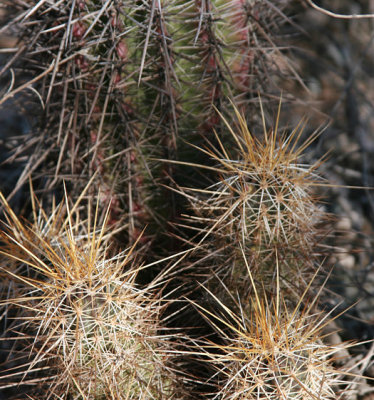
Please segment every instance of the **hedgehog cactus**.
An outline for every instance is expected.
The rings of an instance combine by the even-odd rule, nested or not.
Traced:
[[[316,399],[323,400],[341,399],[353,392],[353,385],[338,393],[345,371],[334,366],[334,357],[342,349],[348,348],[352,345],[345,344],[340,347],[325,344],[323,329],[331,320],[331,316],[313,310],[314,304],[302,307],[303,295],[294,309],[279,294],[270,300],[253,289],[255,294],[251,300],[251,314],[230,311],[223,303],[219,304],[226,313],[226,319],[210,313],[206,310],[202,311],[221,335],[224,343],[218,344],[209,342],[201,346],[201,353],[215,366],[216,374],[212,384],[215,388],[210,397],[214,399],[247,400],[312,400]]]
[[[309,316],[313,308],[303,309],[295,297],[309,290],[308,280],[314,270],[316,245],[321,240],[318,225],[326,216],[318,206],[312,188],[322,183],[316,171],[320,162],[306,166],[301,155],[316,135],[301,143],[302,123],[287,136],[278,134],[279,110],[274,130],[266,130],[264,109],[257,113],[258,94],[264,101],[260,107],[269,108],[278,100],[277,78],[291,75],[303,85],[276,41],[280,26],[288,21],[286,13],[290,0],[242,0],[66,0],[60,1],[4,0],[11,17],[1,31],[13,30],[20,36],[19,49],[0,73],[7,72],[12,85],[1,94],[0,105],[19,95],[24,103],[41,103],[43,115],[13,158],[33,150],[11,196],[32,175],[37,188],[44,191],[44,210],[33,196],[34,224],[22,223],[2,196],[7,225],[2,235],[2,272],[9,278],[14,294],[3,293],[4,302],[14,320],[8,331],[15,344],[9,358],[20,358],[20,363],[1,378],[6,386],[20,383],[34,385],[40,375],[49,388],[46,398],[178,399],[186,393],[177,389],[176,377],[170,363],[175,348],[163,333],[161,315],[167,303],[160,293],[166,275],[155,278],[153,269],[140,286],[136,281],[143,261],[175,256],[176,248],[169,238],[179,236],[195,248],[180,259],[181,273],[192,268],[195,277],[202,274],[196,266],[204,264],[204,284],[218,278],[209,288],[217,298],[222,285],[231,300],[221,306],[235,323],[231,324],[212,313],[209,318],[224,345],[212,344],[214,351],[203,351],[217,371],[216,398],[229,399],[332,399],[339,373],[332,368],[333,349],[323,344],[320,319]],[[65,181],[75,205],[71,208],[68,201],[56,208],[50,197],[53,190],[63,198],[61,180]],[[185,213],[187,199],[192,209],[186,223],[197,235],[186,233],[186,224],[176,233],[177,215]],[[86,193],[91,200],[98,197],[96,216],[80,204]],[[263,125],[263,138],[253,136],[247,127],[249,121],[256,127]],[[187,168],[199,166],[206,176],[198,182]],[[129,249],[113,257],[111,243]],[[231,312],[227,305],[238,294],[240,301]],[[255,289],[254,280],[265,289],[260,297]],[[175,191],[185,196],[185,203],[176,201]],[[237,127],[230,125],[236,115]]]
[[[11,260],[1,269],[13,278],[17,295],[5,301],[5,305],[18,311],[17,321],[9,327],[9,341],[13,341],[12,331],[22,332],[10,354],[24,354],[25,364],[17,367],[15,376],[21,378],[13,384],[35,386],[34,375],[35,371],[43,371],[44,377],[37,386],[38,390],[46,390],[47,398],[65,398],[69,393],[73,398],[116,399],[165,399],[176,398],[175,375],[169,367],[172,349],[170,337],[160,334],[160,316],[166,302],[154,290],[162,284],[162,279],[156,280],[143,289],[136,287],[135,279],[139,269],[132,254],[133,249],[109,258],[105,226],[97,230],[95,215],[92,227],[79,220],[76,204],[71,210],[67,203],[56,208],[56,212],[47,218],[43,208],[34,214],[38,216],[34,226],[28,226],[19,221],[2,196],[2,203],[6,208],[9,226],[2,234],[3,248],[2,252]],[[22,272],[25,268],[30,272],[26,275]],[[4,379],[9,377],[6,373]]]
[[[205,249],[204,265],[210,265],[213,272],[234,292],[238,291],[245,297],[250,289],[247,267],[243,261],[243,254],[256,281],[261,282],[267,290],[274,291],[276,287],[276,281],[280,282],[283,289],[289,289],[299,296],[307,285],[314,269],[316,250],[323,233],[319,226],[326,221],[327,216],[318,205],[314,193],[314,186],[323,185],[323,180],[318,175],[317,169],[322,160],[317,161],[313,166],[302,162],[303,151],[314,139],[318,133],[313,134],[302,144],[300,140],[303,130],[302,122],[288,135],[280,135],[278,131],[280,105],[274,129],[267,130],[264,118],[263,139],[257,138],[250,132],[243,116],[235,109],[237,122],[234,126],[224,119],[232,138],[231,144],[227,137],[225,142],[216,134],[217,145],[198,149],[213,160],[214,166],[195,165],[195,167],[216,172],[216,178],[210,186],[201,189],[191,188],[179,188],[187,198],[193,211],[186,219],[191,228],[200,232],[194,240],[200,250]],[[213,278],[208,273],[208,281]]]

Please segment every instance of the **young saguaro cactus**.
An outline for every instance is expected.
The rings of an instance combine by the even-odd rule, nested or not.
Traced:
[[[55,208],[51,214],[46,214],[34,198],[34,225],[19,221],[1,194],[1,200],[6,212],[7,225],[1,233],[2,246],[1,272],[9,275],[14,291],[2,303],[14,317],[7,329],[10,342],[14,341],[8,360],[20,360],[0,375],[0,387],[25,386],[31,388],[28,393],[47,399],[68,398],[81,399],[140,399],[155,400],[179,398],[182,390],[176,388],[176,377],[170,364],[175,338],[161,334],[161,314],[167,302],[161,296],[164,277],[159,277],[144,288],[139,288],[135,283],[136,274],[143,267],[137,263],[133,248],[114,256],[109,256],[108,235],[104,224],[100,229],[97,225],[97,212],[89,216],[89,222],[80,220],[78,203],[70,207],[68,201]]]

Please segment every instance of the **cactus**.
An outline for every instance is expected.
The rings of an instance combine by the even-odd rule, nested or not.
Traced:
[[[176,378],[170,367],[171,353],[173,349],[171,336],[161,334],[161,314],[167,302],[161,296],[162,276],[143,289],[134,284],[137,273],[143,267],[137,263],[133,248],[111,257],[108,242],[110,237],[105,226],[108,214],[101,229],[97,225],[97,209],[87,222],[81,220],[77,202],[71,209],[67,201],[47,215],[40,205],[34,209],[35,220],[33,225],[24,224],[15,215],[1,194],[2,203],[6,208],[8,227],[1,235],[3,243],[2,253],[10,260],[0,268],[10,276],[16,289],[14,294],[2,304],[17,311],[17,317],[9,329],[9,341],[17,339],[9,357],[20,357],[23,362],[4,374],[0,379],[9,383],[9,378],[15,379],[14,385],[36,386],[37,393],[47,393],[46,398],[65,398],[69,393],[73,398],[116,399],[163,399],[178,398],[175,384]],[[36,385],[34,375],[38,370],[43,378]]]
[[[201,355],[216,368],[215,379],[211,381],[214,388],[211,394],[212,399],[230,399],[245,400],[266,399],[309,400],[318,399],[322,400],[346,398],[355,393],[355,384],[346,382],[343,378],[345,374],[350,375],[349,371],[337,367],[334,362],[336,358],[341,357],[342,352],[352,347],[353,343],[343,343],[339,346],[325,344],[326,337],[324,328],[334,320],[330,313],[324,313],[316,309],[319,293],[311,304],[304,304],[306,291],[301,297],[297,305],[293,309],[279,291],[275,297],[267,298],[266,293],[262,294],[254,287],[254,295],[251,299],[251,313],[238,313],[229,309],[216,298],[218,307],[223,313],[212,313],[205,309],[201,311],[221,335],[223,343],[208,342],[200,344]]]
[[[3,385],[30,385],[40,397],[47,386],[47,398],[179,399],[189,397],[179,386],[171,355],[180,351],[163,332],[163,313],[170,303],[162,294],[168,276],[142,264],[164,265],[157,261],[176,256],[183,245],[176,237],[193,246],[175,263],[181,267],[171,285],[180,296],[179,280],[188,280],[188,288],[196,292],[196,283],[185,271],[199,277],[229,316],[228,320],[208,311],[212,331],[206,326],[206,335],[221,336],[215,343],[191,351],[216,369],[213,373],[214,398],[323,399],[333,398],[341,372],[333,368],[335,349],[324,344],[320,327],[333,319],[307,306],[311,278],[317,264],[316,250],[322,235],[318,225],[327,218],[318,205],[313,186],[324,184],[316,171],[323,159],[309,166],[302,161],[302,154],[317,134],[302,142],[303,122],[280,136],[279,107],[274,129],[266,129],[265,117],[279,100],[278,80],[290,77],[304,85],[277,42],[280,25],[288,22],[287,11],[291,1],[235,0],[150,0],[70,0],[58,1],[6,0],[4,4],[12,16],[0,31],[15,31],[19,36],[19,50],[0,73],[7,73],[11,83],[0,95],[0,105],[19,96],[23,104],[39,102],[41,115],[12,159],[27,163],[9,197],[14,196],[31,175],[43,198],[43,208],[31,191],[33,223],[23,223],[2,196],[7,223],[2,236],[2,274],[10,283],[11,292],[3,290],[5,314],[14,319],[9,328],[11,370],[2,376]],[[65,199],[62,180],[68,188],[73,206]],[[263,125],[263,136],[250,133],[247,124],[256,130]],[[168,311],[172,322],[179,311]],[[93,214],[91,203],[96,199],[97,208]],[[177,218],[188,213],[187,222]],[[53,194],[60,198],[56,207]],[[254,282],[263,288],[261,295]],[[185,210],[189,201],[192,212]]]
[[[299,123],[288,135],[278,133],[278,127],[280,104],[275,125],[270,131],[266,128],[264,115],[263,138],[259,139],[250,132],[243,116],[235,109],[237,123],[233,126],[224,118],[227,129],[232,136],[232,141],[224,141],[217,135],[218,145],[198,149],[210,157],[214,162],[213,166],[195,165],[199,168],[213,170],[217,176],[211,185],[200,190],[195,188],[181,188],[180,190],[189,200],[192,212],[185,223],[201,233],[194,239],[204,257],[204,265],[208,265],[212,272],[208,276],[210,280],[213,273],[224,282],[233,293],[238,291],[245,299],[250,289],[247,267],[243,260],[243,252],[255,280],[260,282],[267,290],[275,291],[277,279],[283,288],[299,295],[307,285],[316,265],[316,248],[324,234],[320,227],[328,217],[317,204],[317,199],[313,192],[315,186],[325,184],[319,176],[317,169],[323,160],[319,160],[312,165],[305,164],[302,160],[303,152],[317,136],[317,131],[304,142],[300,142],[303,131],[303,122]]]
[[[208,134],[213,127],[219,127],[221,121],[212,105],[224,111],[228,103],[227,96],[234,98],[237,103],[248,109],[258,90],[268,82],[282,52],[278,49],[273,40],[279,25],[286,21],[281,11],[288,3],[280,2],[272,7],[273,13],[262,2],[224,1],[192,2],[179,1],[141,2],[134,0],[119,3],[115,1],[69,0],[52,6],[47,2],[5,2],[9,9],[17,14],[2,30],[16,29],[26,50],[10,61],[21,70],[17,75],[14,90],[4,94],[1,103],[33,84],[33,90],[28,95],[45,105],[44,117],[47,122],[45,133],[36,130],[25,145],[25,150],[35,141],[38,145],[16,187],[20,187],[30,173],[34,174],[33,181],[37,183],[36,176],[48,176],[47,180],[39,184],[44,188],[60,188],[61,178],[68,182],[71,193],[80,192],[91,175],[96,173],[92,193],[98,193],[98,185],[106,197],[100,203],[104,208],[111,197],[111,221],[122,225],[126,222],[129,242],[133,242],[146,223],[149,231],[142,239],[150,238],[179,212],[171,193],[158,184],[170,184],[169,176],[174,180],[177,173],[169,163],[155,162],[156,158],[180,159],[186,150],[182,140],[193,138],[196,143],[200,134]],[[33,78],[28,83],[18,83],[17,76],[22,77],[22,68]]]

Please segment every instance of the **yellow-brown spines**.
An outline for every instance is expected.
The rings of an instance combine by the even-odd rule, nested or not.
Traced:
[[[288,134],[280,135],[278,131],[279,109],[274,129],[267,130],[264,122],[263,138],[255,137],[250,131],[243,116],[235,109],[236,123],[234,127],[222,116],[232,140],[230,148],[222,142],[221,138],[216,134],[217,145],[199,149],[210,157],[216,165],[210,168],[199,164],[200,169],[209,168],[210,174],[217,181],[203,190],[183,188],[182,192],[188,197],[193,213],[188,218],[189,223],[200,230],[200,236],[197,240],[198,247],[205,249],[209,261],[209,252],[220,258],[220,262],[211,261],[213,271],[235,291],[244,279],[243,285],[249,286],[246,266],[243,261],[242,249],[255,280],[260,280],[270,290],[274,289],[275,276],[280,277],[283,285],[303,291],[307,283],[309,272],[313,271],[313,264],[316,251],[316,247],[321,235],[318,225],[326,219],[326,215],[318,205],[314,188],[324,183],[316,171],[322,160],[310,165],[302,162],[303,151],[315,138],[317,134],[313,134],[304,142],[300,142],[304,126],[302,122]]]
[[[7,227],[1,234],[2,243],[2,271],[10,276],[15,288],[15,295],[4,300],[3,305],[15,311],[15,320],[8,328],[9,340],[15,343],[10,358],[23,353],[25,357],[24,365],[18,366],[19,371],[14,385],[40,386],[41,393],[46,393],[43,398],[66,398],[69,392],[74,398],[115,399],[169,399],[175,397],[174,374],[169,367],[172,346],[170,337],[160,334],[161,324],[160,320],[165,301],[154,291],[163,280],[154,281],[145,288],[139,288],[135,283],[136,274],[143,267],[137,263],[133,248],[113,256],[109,256],[107,232],[104,225],[99,229],[97,225],[97,212],[87,221],[79,220],[78,203],[71,208],[68,201],[59,205],[49,217],[39,205],[34,211],[35,219],[33,225],[19,221],[2,196],[2,202],[7,214]],[[9,376],[5,372],[0,378],[3,386],[9,384]],[[35,385],[32,374],[37,371],[41,376],[39,384]]]

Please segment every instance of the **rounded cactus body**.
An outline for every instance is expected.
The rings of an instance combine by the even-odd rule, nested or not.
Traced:
[[[12,227],[2,232],[3,252],[10,261],[2,270],[9,275],[16,289],[14,295],[6,300],[6,305],[16,311],[15,323],[8,326],[9,340],[17,339],[12,353],[22,354],[27,361],[19,367],[22,371],[18,384],[34,386],[33,373],[42,371],[39,385],[41,392],[48,386],[46,398],[61,398],[70,394],[73,398],[112,399],[168,399],[176,397],[175,376],[170,367],[171,354],[173,349],[171,337],[161,334],[161,314],[165,304],[160,295],[155,293],[155,287],[163,282],[149,284],[146,288],[140,289],[135,282],[136,275],[142,267],[137,265],[132,254],[134,249],[110,257],[105,227],[97,229],[96,222],[91,226],[79,220],[79,215],[69,209],[68,204],[62,205],[48,218],[41,208],[34,225],[28,226],[20,222],[3,199]],[[20,331],[16,337],[11,336],[13,331]],[[65,205],[68,213],[60,213]],[[6,381],[7,375],[1,378]]]
[[[263,138],[257,138],[249,130],[243,116],[236,110],[237,123],[233,126],[225,119],[227,129],[231,134],[231,141],[224,142],[217,133],[216,139],[218,144],[199,149],[212,159],[213,166],[195,165],[197,168],[206,169],[216,174],[216,181],[204,189],[188,188],[181,189],[190,203],[193,213],[187,217],[187,224],[198,230],[195,242],[204,255],[204,268],[208,265],[212,272],[228,286],[233,293],[238,292],[246,298],[251,288],[248,273],[249,268],[255,280],[261,282],[270,293],[275,291],[277,281],[284,290],[289,290],[298,296],[308,285],[311,275],[315,270],[316,248],[323,233],[319,227],[327,220],[327,215],[318,204],[313,187],[324,184],[317,171],[321,159],[311,166],[302,162],[303,151],[314,139],[316,134],[311,135],[303,144],[300,140],[303,129],[302,123],[288,134],[279,135],[277,121],[275,128],[268,131],[264,125]]]
[[[212,399],[249,400],[285,400],[344,399],[355,393],[356,388],[354,383],[344,382],[344,375],[350,375],[349,371],[336,366],[335,360],[353,344],[344,342],[339,346],[326,343],[325,327],[335,319],[328,313],[321,312],[317,306],[319,294],[315,297],[313,302],[306,304],[306,291],[300,298],[295,307],[283,297],[281,291],[269,299],[265,292],[260,292],[254,287],[247,309],[243,303],[240,312],[229,308],[217,299],[218,303],[213,312],[199,306],[203,315],[220,334],[221,341],[217,343],[210,341],[199,345],[201,356],[215,366],[216,372],[210,384],[214,387],[211,394]],[[251,276],[251,284],[255,283]]]

